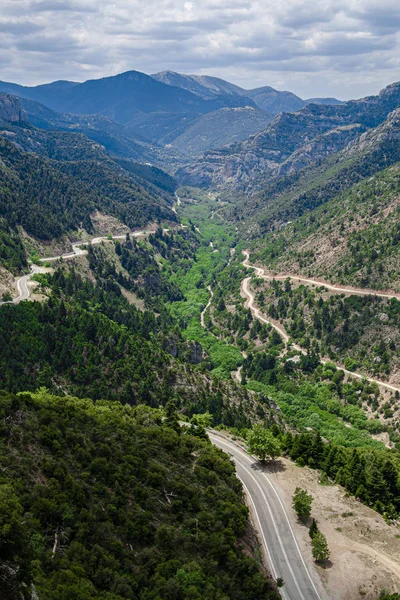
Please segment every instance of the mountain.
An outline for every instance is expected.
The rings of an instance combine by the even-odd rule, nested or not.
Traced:
[[[12,270],[18,270],[26,264],[19,240],[19,226],[28,234],[39,240],[48,241],[67,235],[74,235],[82,228],[91,233],[94,229],[91,216],[96,210],[118,219],[130,228],[142,226],[149,222],[164,219],[176,221],[176,216],[172,209],[174,188],[171,179],[165,174],[164,181],[161,172],[135,169],[134,163],[126,162],[126,169],[109,157],[103,147],[80,133],[39,129],[30,124],[18,100],[13,97],[0,95],[0,183],[2,191],[0,202],[1,258]]]
[[[261,233],[280,229],[287,222],[298,218],[349,189],[353,185],[375,174],[400,161],[400,107],[389,114],[388,118],[376,128],[370,129],[360,135],[360,128],[355,128],[359,135],[342,150],[290,173],[278,173],[256,193],[239,201],[235,208],[235,212],[242,211],[246,218],[254,219]]]
[[[341,149],[365,129],[375,127],[384,121],[387,117],[400,103],[400,83],[395,83],[382,90],[379,95],[351,101],[336,106],[311,104],[294,113],[283,113],[277,116],[264,131],[240,143],[234,144],[219,151],[206,153],[203,159],[180,169],[177,174],[183,184],[187,184],[242,189],[261,188],[272,177],[279,173],[279,169],[296,151],[297,155],[290,165],[293,170],[304,166],[304,161],[309,164]]]
[[[117,75],[77,84],[57,85],[50,84],[30,88],[0,81],[0,90],[9,93],[38,101],[58,112],[69,112],[79,114],[102,114],[122,124],[128,123],[139,114],[160,113],[175,113],[193,115],[197,115],[219,109],[225,105],[223,98],[204,100],[197,95],[181,88],[162,83],[143,73],[135,71],[131,71]],[[235,99],[235,105],[243,106],[245,102],[238,95]]]
[[[150,76],[163,83],[185,89],[205,99],[211,99],[221,95],[241,96],[245,95],[245,90],[222,79],[208,76],[190,75],[185,75],[170,71],[165,71]]]
[[[220,148],[228,144],[246,139],[249,136],[263,130],[271,121],[273,117],[261,109],[250,107],[225,108],[200,116],[188,126],[184,132],[171,140],[168,145],[189,157],[199,157],[205,152],[214,148]]]
[[[279,91],[269,86],[265,86],[258,88],[247,90],[224,80],[216,77],[194,75],[185,75],[170,71],[164,71],[151,76],[158,81],[187,90],[205,99],[212,99],[219,95],[243,96],[253,101],[258,107],[275,116],[281,112],[295,112],[310,103],[323,104],[341,104],[342,102],[334,98],[315,98],[304,100],[292,93],[287,91]]]
[[[307,104],[320,104],[337,105],[344,104],[344,101],[342,101],[332,97],[328,97],[324,98],[310,98],[303,101]]]
[[[295,112],[305,106],[305,102],[301,98],[290,92],[286,91],[278,91],[269,86],[266,86],[250,90],[245,91],[257,104],[261,108],[274,115],[276,115],[282,112]]]
[[[152,143],[129,130],[125,126],[102,115],[80,115],[68,113],[59,113],[38,102],[20,97],[20,103],[26,114],[31,124],[40,129],[83,133],[87,137],[102,145],[109,154],[124,158],[132,159],[136,161],[149,163],[160,166],[172,166],[184,162],[184,157],[172,148],[165,148],[156,143]]]

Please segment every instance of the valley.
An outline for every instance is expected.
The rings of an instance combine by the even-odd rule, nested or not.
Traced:
[[[375,96],[342,102],[329,98],[307,99],[266,86],[248,90],[214,77],[163,72],[151,76],[132,70],[119,75],[80,83],[65,81],[36,87],[0,82],[0,390],[0,542],[0,592],[8,600],[130,599],[335,600],[396,600],[400,584],[398,549],[400,502],[400,452],[399,83],[390,84]],[[302,517],[294,500],[297,488],[312,495],[312,511]],[[316,554],[314,535],[321,545]]]

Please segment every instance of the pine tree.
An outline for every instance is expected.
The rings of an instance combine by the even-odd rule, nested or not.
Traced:
[[[328,559],[330,555],[326,538],[319,530],[312,539],[312,551],[313,557],[316,562],[320,562],[324,561]]]
[[[319,528],[318,527],[317,522],[314,517],[309,528],[309,534],[311,539],[313,539],[315,535],[319,532]]]

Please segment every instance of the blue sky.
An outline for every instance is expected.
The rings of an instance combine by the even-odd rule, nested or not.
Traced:
[[[202,0],[184,2],[176,0],[11,0],[1,0],[0,15],[0,79],[25,84],[35,84],[60,79],[83,80],[116,74],[131,69],[151,73],[168,69],[185,73],[208,74],[221,77],[246,88],[270,85],[279,89],[288,89],[303,97],[334,96],[344,99],[375,93],[389,83],[400,80],[400,3],[396,0]]]

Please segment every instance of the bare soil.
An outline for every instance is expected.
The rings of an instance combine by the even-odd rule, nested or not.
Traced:
[[[346,496],[346,492],[338,485],[319,485],[319,472],[310,469],[298,467],[291,461],[281,457],[269,475],[280,492],[287,510],[308,567],[317,571],[324,585],[330,600],[376,600],[383,589],[393,592],[400,592],[400,526],[388,525],[379,514],[360,503],[355,498]],[[324,568],[315,565],[311,553],[311,545],[307,526],[300,524],[291,508],[291,499],[296,486],[307,489],[313,496],[312,516],[317,520],[320,530],[326,535],[331,555],[329,564]]]

